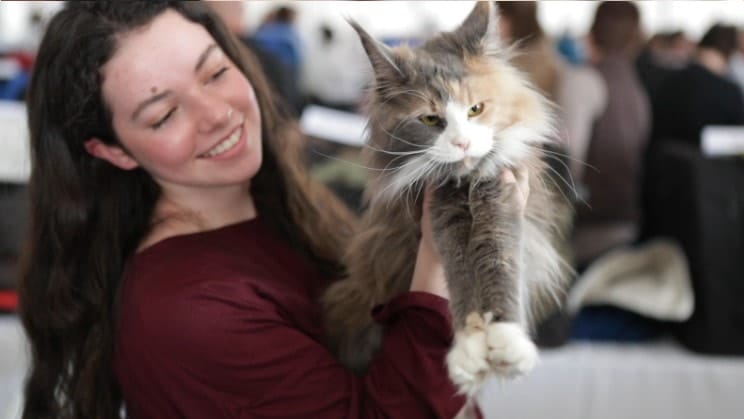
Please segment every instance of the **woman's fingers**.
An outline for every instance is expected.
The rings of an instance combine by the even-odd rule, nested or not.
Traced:
[[[502,172],[501,179],[505,184],[513,183],[515,186],[517,194],[518,204],[523,212],[526,206],[530,191],[529,182],[529,171],[525,168],[516,168],[514,169],[506,169]]]

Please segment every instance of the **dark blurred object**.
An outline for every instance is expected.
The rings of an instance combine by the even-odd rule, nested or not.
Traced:
[[[535,343],[542,348],[554,348],[564,345],[570,339],[572,320],[572,316],[566,311],[561,309],[554,312],[538,324],[535,331]]]
[[[0,290],[15,289],[18,277],[17,266],[18,256],[25,231],[28,207],[27,202],[27,189],[25,185],[5,184],[0,182]]]
[[[689,62],[695,47],[694,43],[687,38],[682,30],[655,34],[646,44],[636,61],[636,69],[643,85],[652,101],[656,98],[659,89],[667,77],[675,71],[684,68]]]
[[[663,138],[671,138],[698,147],[700,143],[700,137],[703,127],[707,125],[744,125],[744,101],[741,91],[735,83],[711,72],[701,65],[693,63],[683,70],[678,71],[668,77],[659,90],[653,104],[653,127],[652,140]]]
[[[578,312],[571,326],[571,338],[577,340],[625,342],[642,342],[655,339],[661,336],[664,330],[663,323],[617,307],[606,305],[584,307]]]
[[[644,197],[645,215],[643,235],[646,239],[659,236],[673,238],[682,246],[688,259],[695,296],[695,311],[689,320],[678,325],[671,325],[672,331],[682,343],[691,349],[702,353],[744,355],[744,256],[744,164],[744,160],[737,158],[707,158],[695,147],[683,144],[676,140],[666,140],[655,144],[648,150],[644,180]]]
[[[707,125],[744,125],[744,96],[736,83],[728,78],[728,63],[738,44],[736,29],[731,26],[715,24],[709,29],[698,44],[693,61],[689,66],[668,76],[661,85],[653,102],[653,120],[652,141],[659,139],[672,139],[699,146],[702,129]]]

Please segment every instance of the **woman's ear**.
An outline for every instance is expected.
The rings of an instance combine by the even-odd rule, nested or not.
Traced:
[[[84,147],[88,153],[95,157],[106,161],[115,166],[124,170],[130,170],[139,167],[139,163],[128,153],[125,150],[118,146],[107,144],[97,138],[91,138],[84,143]]]

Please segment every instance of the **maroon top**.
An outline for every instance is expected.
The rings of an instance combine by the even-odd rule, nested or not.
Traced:
[[[444,360],[453,336],[446,300],[428,293],[407,292],[374,312],[377,321],[387,324],[384,345],[365,376],[357,376],[344,369],[324,346],[320,307],[316,298],[329,283],[283,243],[259,218],[210,231],[173,237],[160,242],[133,257],[125,274],[114,363],[115,374],[122,391],[129,417],[137,419],[174,417],[191,418],[452,418],[465,403],[447,377]]]

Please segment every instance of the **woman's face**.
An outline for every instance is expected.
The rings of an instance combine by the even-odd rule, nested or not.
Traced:
[[[120,39],[116,53],[103,68],[103,97],[113,113],[113,127],[124,149],[108,145],[94,139],[86,144],[88,151],[124,169],[143,167],[161,187],[166,196],[193,196],[201,190],[241,186],[257,172],[261,163],[261,125],[259,108],[251,84],[229,58],[225,55],[205,28],[187,20],[176,12],[169,10],[154,19],[150,24],[126,34]]]

